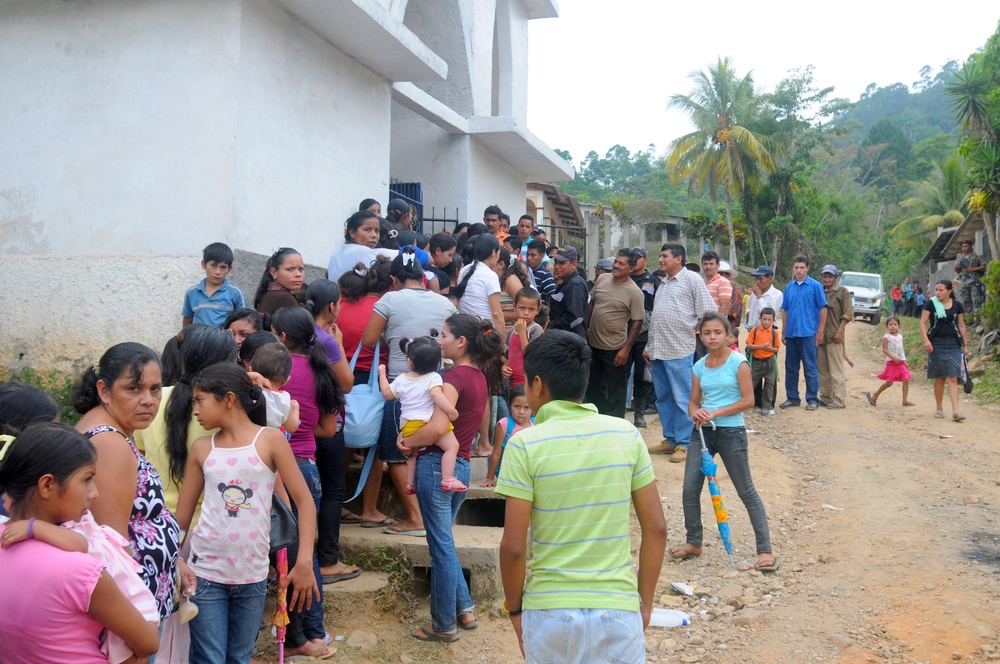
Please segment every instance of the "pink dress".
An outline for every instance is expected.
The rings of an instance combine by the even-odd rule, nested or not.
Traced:
[[[88,554],[101,562],[122,593],[148,622],[159,623],[159,612],[156,600],[141,578],[142,567],[125,553],[129,541],[112,528],[98,524],[88,510],[79,522],[65,522],[63,526],[84,535],[88,543]],[[130,658],[134,653],[122,639],[113,633],[107,632],[102,641],[102,652],[106,654],[111,664],[118,664]]]
[[[905,353],[903,343],[903,338],[901,334],[892,334],[886,333],[882,338],[887,340],[887,351],[894,356],[902,359],[904,362],[896,363],[888,359],[885,368],[877,377],[887,382],[895,382],[908,381],[911,377],[905,359]]]

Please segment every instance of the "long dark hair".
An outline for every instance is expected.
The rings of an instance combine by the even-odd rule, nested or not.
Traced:
[[[502,392],[503,379],[501,371],[502,367],[501,357],[504,350],[504,341],[501,334],[497,332],[491,322],[487,322],[468,314],[459,313],[451,316],[445,322],[452,336],[457,338],[463,337],[467,340],[466,351],[474,363],[485,375],[491,394],[498,394]]]
[[[517,277],[521,284],[522,288],[530,287],[530,281],[523,265],[510,250],[505,247],[500,247],[499,263],[506,266],[500,279],[501,283],[501,289],[505,291],[505,284],[507,279],[512,275]]]
[[[162,382],[164,387],[173,386],[183,372],[182,352],[181,348],[186,338],[195,330],[206,325],[194,323],[184,327],[180,332],[169,339],[165,345],[161,357]]]
[[[26,427],[7,448],[0,464],[0,494],[6,494],[11,501],[12,513],[19,516],[21,507],[42,476],[51,474],[59,485],[63,486],[68,478],[83,466],[95,463],[97,458],[96,449],[88,439],[67,425],[53,422],[38,422]]]
[[[239,349],[239,360],[245,366],[250,363],[256,351],[265,345],[273,343],[281,343],[280,338],[272,332],[262,330],[248,335]]]
[[[255,331],[261,330],[263,326],[263,319],[266,314],[262,314],[253,309],[247,308],[241,308],[231,312],[220,327],[225,330],[229,330],[232,324],[240,320],[244,320],[254,327]]]
[[[294,248],[284,247],[278,249],[265,263],[264,270],[254,298],[254,309],[258,308],[261,300],[267,291],[271,282],[275,280],[270,272],[271,268],[279,269],[289,255],[300,255]]]
[[[325,279],[317,279],[308,286],[305,305],[305,309],[312,315],[314,319],[323,311],[331,305],[340,301],[340,289],[336,282]]]
[[[59,408],[55,401],[47,394],[33,387],[21,383],[11,382],[9,383],[0,383],[0,434],[16,435],[22,429],[35,422],[51,422],[59,415]]]
[[[101,404],[97,387],[98,381],[103,381],[109,391],[114,382],[125,375],[131,373],[133,380],[137,385],[140,380],[144,369],[150,363],[160,366],[159,358],[154,350],[135,342],[125,342],[114,345],[103,354],[96,368],[92,366],[85,371],[72,388],[71,398],[75,410],[82,415]]]
[[[233,362],[221,362],[210,365],[199,371],[192,381],[192,387],[200,391],[212,394],[216,400],[221,401],[227,393],[232,392],[242,408],[253,423],[262,426],[266,426],[266,405],[261,388],[253,383],[243,368]]]
[[[486,233],[482,233],[469,240],[473,247],[473,261],[469,267],[465,275],[455,287],[451,294],[460,299],[465,293],[468,284],[478,267],[479,263],[490,258],[492,255],[500,249],[500,245],[497,239],[493,235]]]
[[[188,445],[188,429],[192,416],[192,383],[194,375],[206,367],[221,362],[235,363],[238,353],[234,337],[226,331],[219,328],[203,326],[194,330],[186,337],[181,349],[182,372],[169,397],[165,412],[166,440],[166,448],[169,460],[169,474],[174,483],[180,484],[183,478],[189,450]]]
[[[322,413],[334,413],[344,404],[343,394],[328,362],[327,354],[315,335],[315,324],[312,316],[304,309],[297,307],[284,307],[276,311],[272,319],[272,328],[275,333],[284,336],[283,342],[292,353],[307,356],[314,378],[317,405]]]

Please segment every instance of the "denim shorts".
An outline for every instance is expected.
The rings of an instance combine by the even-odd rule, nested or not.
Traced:
[[[641,614],[637,611],[598,609],[552,609],[548,610],[525,610],[522,616],[523,642],[527,664],[558,664],[602,662],[617,664],[645,664],[645,642]]]

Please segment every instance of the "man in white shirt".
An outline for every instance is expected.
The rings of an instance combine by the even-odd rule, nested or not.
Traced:
[[[774,272],[772,268],[766,265],[761,265],[752,275],[755,279],[755,285],[751,292],[748,309],[748,316],[745,329],[750,330],[758,325],[761,309],[770,308],[776,312],[780,311],[783,298],[782,291],[773,286]]]

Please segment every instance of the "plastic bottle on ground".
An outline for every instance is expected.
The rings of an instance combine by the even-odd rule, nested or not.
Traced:
[[[670,628],[675,627],[686,626],[690,624],[690,617],[687,613],[677,610],[658,608],[654,608],[651,614],[649,626],[654,627],[665,627]]]

